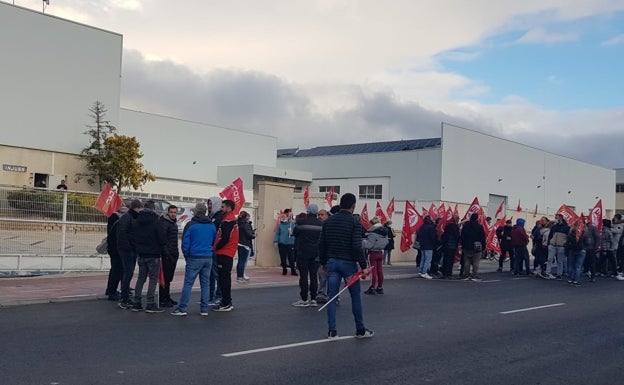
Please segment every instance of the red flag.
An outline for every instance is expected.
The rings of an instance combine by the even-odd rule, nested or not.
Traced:
[[[468,221],[469,220],[471,215],[475,213],[481,215],[479,216],[483,216],[483,211],[479,203],[479,201],[477,197],[475,197],[472,203],[469,208],[465,214],[463,220],[462,218],[462,222]]]
[[[596,204],[594,208],[592,209],[588,218],[589,219],[589,223],[597,227],[598,231],[602,233],[602,223],[603,213],[602,202],[600,199]]]
[[[453,218],[454,217],[454,213],[450,206],[450,204],[446,213],[446,220],[447,222]]]
[[[497,220],[499,219],[499,215],[502,214],[503,214],[503,210],[505,202],[503,199],[499,205],[498,209],[497,209],[495,214],[494,219]]]
[[[367,204],[365,204],[360,215],[360,221],[365,230],[367,230],[368,231],[370,227],[370,221],[368,213]]]
[[[237,178],[228,186],[223,189],[219,194],[221,198],[233,201],[235,203],[235,207],[233,211],[236,216],[239,213],[245,203],[245,199],[243,189],[243,182],[241,178]]]
[[[432,203],[430,207],[428,212],[431,219],[434,221],[437,219],[438,215],[437,216],[437,211],[436,207],[434,203]]]
[[[160,263],[160,267],[159,271],[158,282],[159,286],[163,287],[163,289],[166,285],[164,274],[163,266],[162,262],[162,258],[161,257]],[[162,299],[163,298],[159,299],[162,300]]]
[[[581,237],[585,231],[586,226],[585,223],[585,218],[583,213],[581,213],[581,215],[577,222],[576,237],[576,241],[579,242]]]
[[[405,206],[403,225],[401,233],[401,241],[400,248],[402,252],[408,251],[413,242],[412,237],[413,233],[417,231],[422,226],[423,222],[423,218],[418,212],[416,208],[408,201],[406,201]]]
[[[305,208],[307,209],[310,203],[309,196],[309,185],[307,185],[303,195],[303,199]]]
[[[335,187],[331,186],[329,191],[326,195],[326,200],[330,209],[333,205],[334,195],[334,188]]]
[[[515,209],[519,212],[523,211],[522,210],[522,208],[520,204],[520,199],[518,202],[517,209]]]
[[[116,192],[112,188],[108,183],[106,183],[96,202],[94,206],[97,210],[103,212],[108,218],[119,209],[123,204],[122,200]]]
[[[384,212],[379,202],[380,201],[377,201],[376,208],[375,216],[379,218],[382,224],[384,224],[387,220],[386,214]]]
[[[437,217],[440,218],[446,218],[446,210],[445,205],[446,204],[442,203],[441,204],[438,208],[437,213]]]
[[[496,235],[496,231],[499,227],[504,226],[506,220],[505,216],[495,222],[490,230],[489,230],[486,241],[486,249],[494,251],[499,254],[503,254],[502,253],[498,239]]]
[[[422,210],[422,217],[429,216],[429,212],[423,205]]]
[[[395,210],[395,206],[394,197],[393,197],[387,207],[386,211],[388,219],[391,220]]]
[[[458,204],[456,203],[453,210],[453,215],[459,217],[458,206]]]
[[[538,209],[538,205],[536,203],[535,209],[533,213],[533,218],[536,218]]]
[[[578,215],[570,208],[567,205],[563,204],[557,211],[555,215],[562,215],[564,219],[571,226],[579,219]]]

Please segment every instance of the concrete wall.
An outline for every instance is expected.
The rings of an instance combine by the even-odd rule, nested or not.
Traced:
[[[109,110],[105,118],[117,125],[120,96],[122,41],[121,35],[0,2],[0,51],[3,55],[0,73],[0,144],[76,153],[86,146],[85,125],[93,123],[88,110],[96,100],[103,102]]]
[[[539,211],[552,215],[564,203],[575,208],[578,213],[587,212],[594,206],[598,199],[602,199],[604,212],[613,212],[615,205],[615,171],[546,152],[535,148],[451,125],[443,124],[442,133],[442,201],[470,202],[476,195],[483,204],[487,204],[490,194],[508,196],[508,207],[516,208],[519,200],[523,209],[533,212],[537,203]]]

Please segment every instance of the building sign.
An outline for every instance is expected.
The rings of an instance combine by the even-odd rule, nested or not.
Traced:
[[[3,171],[17,172],[21,173],[25,173],[27,172],[27,168],[26,166],[12,165],[7,164],[3,164]]]

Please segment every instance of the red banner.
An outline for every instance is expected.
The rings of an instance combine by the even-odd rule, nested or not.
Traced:
[[[483,211],[480,205],[479,201],[477,197],[475,197],[472,203],[462,219],[462,222],[468,221],[470,218],[472,214],[477,214],[481,216],[483,216]]]
[[[506,220],[505,216],[496,221],[492,227],[489,231],[487,235],[486,244],[486,249],[491,250],[499,254],[502,254],[498,238],[496,235],[496,231],[498,227],[504,226]]]
[[[588,219],[590,224],[594,225],[598,228],[599,232],[602,232],[602,227],[603,227],[602,223],[603,213],[602,202],[603,201],[599,200],[591,211]]]
[[[496,220],[498,220],[500,218],[499,215],[503,214],[503,210],[505,202],[505,200],[503,200],[499,205],[499,206],[496,211],[494,218]]]
[[[219,193],[219,196],[224,199],[233,201],[235,203],[234,214],[237,215],[240,211],[245,203],[245,199],[243,189],[243,182],[241,178],[237,178],[228,186],[224,188],[224,190]]]
[[[94,206],[97,210],[103,212],[108,218],[114,213],[119,210],[123,203],[122,200],[116,192],[112,188],[108,183],[106,183],[96,202]]]
[[[335,187],[331,186],[329,191],[326,195],[326,200],[328,204],[330,209],[333,205],[334,195],[334,188]]]
[[[563,204],[558,210],[555,215],[562,215],[565,221],[571,226],[579,219],[578,215],[570,208],[567,205]]]
[[[370,221],[368,213],[367,204],[365,204],[360,215],[360,221],[365,230],[367,230],[368,231],[370,227]]]
[[[393,215],[395,211],[395,206],[394,197],[393,197],[387,207],[386,212],[388,216],[388,219],[391,220]]]
[[[522,208],[520,204],[520,200],[519,199],[518,204],[516,210],[516,211],[521,212],[522,210]]]
[[[586,226],[585,223],[585,218],[582,212],[581,215],[578,221],[577,222],[576,241],[579,242],[581,237],[585,231]]]
[[[379,201],[377,201],[376,208],[375,216],[379,218],[381,223],[384,224],[387,220],[386,214],[384,212]]]
[[[436,207],[434,203],[432,203],[428,211],[430,218],[434,221],[437,219],[438,215],[437,216],[437,211]]]
[[[405,206],[403,225],[401,233],[401,241],[400,248],[402,252],[408,251],[413,242],[412,239],[412,235],[422,226],[423,222],[423,218],[418,212],[416,208],[408,201],[406,201]]]
[[[306,209],[307,209],[310,203],[309,196],[310,192],[309,191],[309,185],[307,185],[303,195],[304,205]]]

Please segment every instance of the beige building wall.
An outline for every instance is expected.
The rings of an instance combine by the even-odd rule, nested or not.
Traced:
[[[291,206],[293,202],[294,185],[262,181],[258,183],[259,187],[258,202],[256,248],[256,265],[265,267],[270,266],[280,266],[278,248],[273,243],[275,234],[274,229],[279,211]]]
[[[85,172],[84,163],[78,159],[77,155],[50,151],[0,145],[0,160],[2,164],[2,168],[0,171],[0,184],[8,185],[27,186],[34,186],[36,174],[41,174],[45,176],[48,188],[54,188],[59,184],[60,180],[65,179],[69,189],[79,191],[99,191],[99,186],[91,186],[84,180],[75,183],[75,178],[77,174]]]

